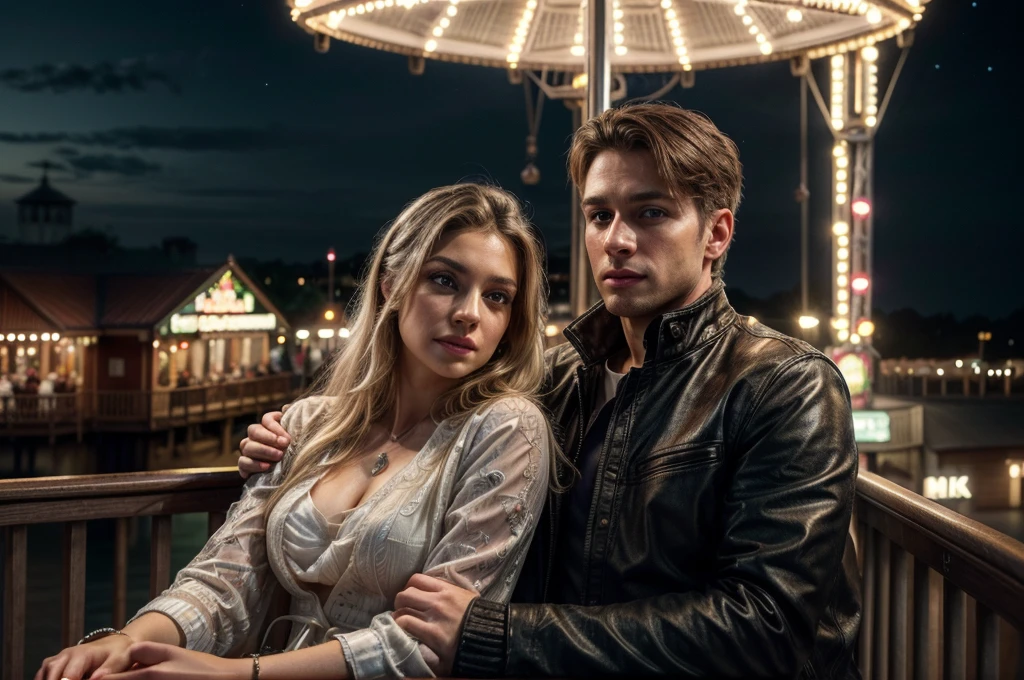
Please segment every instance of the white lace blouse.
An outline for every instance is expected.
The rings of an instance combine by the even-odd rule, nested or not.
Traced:
[[[256,639],[278,586],[291,593],[291,616],[303,625],[293,626],[289,649],[318,643],[334,637],[340,640],[350,672],[356,679],[392,676],[431,676],[417,641],[398,628],[391,615],[395,597],[415,572],[439,577],[499,602],[509,600],[545,500],[551,450],[545,418],[536,406],[521,398],[505,398],[468,418],[444,420],[408,465],[358,507],[345,514],[340,523],[330,524],[313,505],[309,493],[317,479],[299,485],[283,497],[264,523],[265,502],[283,479],[282,464],[247,481],[240,500],[231,507],[225,522],[191,563],[181,570],[170,588],[138,612],[159,611],[173,618],[185,633],[187,648],[232,657],[255,650],[260,641]],[[294,439],[285,457],[302,447],[304,425],[325,414],[330,398],[312,397],[300,401],[287,411],[281,423]],[[323,603],[315,593],[333,585]]]

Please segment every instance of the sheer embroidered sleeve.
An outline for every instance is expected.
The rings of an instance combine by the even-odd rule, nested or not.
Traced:
[[[283,480],[282,463],[277,463],[268,473],[252,476],[244,486],[241,497],[229,510],[225,522],[210,538],[198,555],[178,573],[171,586],[137,613],[135,618],[149,611],[161,612],[174,620],[184,632],[187,648],[223,656],[236,655],[257,644],[253,639],[260,629],[267,608],[278,586],[267,558],[264,515],[268,499]],[[301,444],[303,425],[323,410],[324,401],[313,397],[296,402],[283,417],[282,425],[292,436],[293,443],[286,453],[286,461]]]
[[[440,540],[429,554],[423,572],[476,592],[488,600],[508,602],[546,498],[549,464],[552,448],[544,415],[536,406],[525,399],[509,398],[500,401],[475,416],[470,424],[457,465],[451,469],[454,477]],[[375,616],[370,628],[339,636],[350,669],[358,680],[390,676],[433,676],[424,660],[419,643],[395,624],[391,612]]]

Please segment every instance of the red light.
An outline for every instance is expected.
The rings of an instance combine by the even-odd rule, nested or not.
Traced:
[[[858,274],[853,277],[851,281],[851,287],[854,292],[859,293],[865,292],[869,287],[869,278],[864,274]]]
[[[190,344],[186,341],[182,341],[179,345],[181,349],[188,349],[189,345]]]
[[[333,248],[328,251],[327,256],[327,260],[330,262],[334,262],[336,259],[336,255],[334,250]]]
[[[855,216],[862,219],[868,217],[871,211],[871,203],[865,198],[856,198],[851,205],[851,210]]]

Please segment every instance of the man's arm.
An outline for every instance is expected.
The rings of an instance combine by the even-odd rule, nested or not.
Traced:
[[[636,601],[593,607],[543,604],[513,605],[506,609],[478,599],[470,605],[461,636],[454,674],[533,676],[661,673],[742,677],[795,676],[808,657],[835,580],[840,575],[854,499],[857,458],[848,393],[836,368],[819,354],[796,358],[777,370],[756,398],[728,463],[736,468],[724,501],[716,572],[700,590],[672,593]],[[462,658],[472,658],[472,669],[463,667]]]

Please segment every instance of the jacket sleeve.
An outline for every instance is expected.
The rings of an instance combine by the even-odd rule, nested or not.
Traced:
[[[776,370],[754,399],[749,417],[738,433],[729,462],[734,471],[724,495],[715,570],[700,589],[593,607],[562,605],[512,605],[496,614],[493,606],[472,607],[467,616],[462,638],[491,640],[504,623],[504,637],[493,644],[475,675],[554,676],[666,673],[679,676],[792,677],[798,674],[813,645],[817,628],[842,563],[854,500],[857,459],[848,391],[836,367],[821,355],[806,355],[792,359]],[[455,676],[468,669],[456,667]]]
[[[453,469],[457,477],[444,518],[441,538],[428,555],[422,572],[479,593],[484,597],[503,603],[508,601],[545,500],[551,451],[545,420],[537,407],[522,399],[504,399],[490,408],[464,448],[457,469]],[[369,628],[336,636],[341,642],[348,665],[357,680],[390,676],[433,677],[422,655],[419,643],[397,626],[390,611],[375,616]]]
[[[271,601],[279,585],[269,564],[266,547],[264,518],[267,501],[283,480],[284,474],[281,461],[268,473],[252,476],[244,486],[240,500],[230,507],[225,522],[210,538],[198,555],[178,573],[170,587],[140,610],[134,618],[151,611],[161,612],[173,619],[184,632],[187,648],[222,656],[237,656],[253,646]],[[295,440],[299,439],[304,419],[317,409],[320,400],[313,398],[299,402],[285,414],[282,424]],[[297,442],[286,452],[286,457],[292,455]]]

